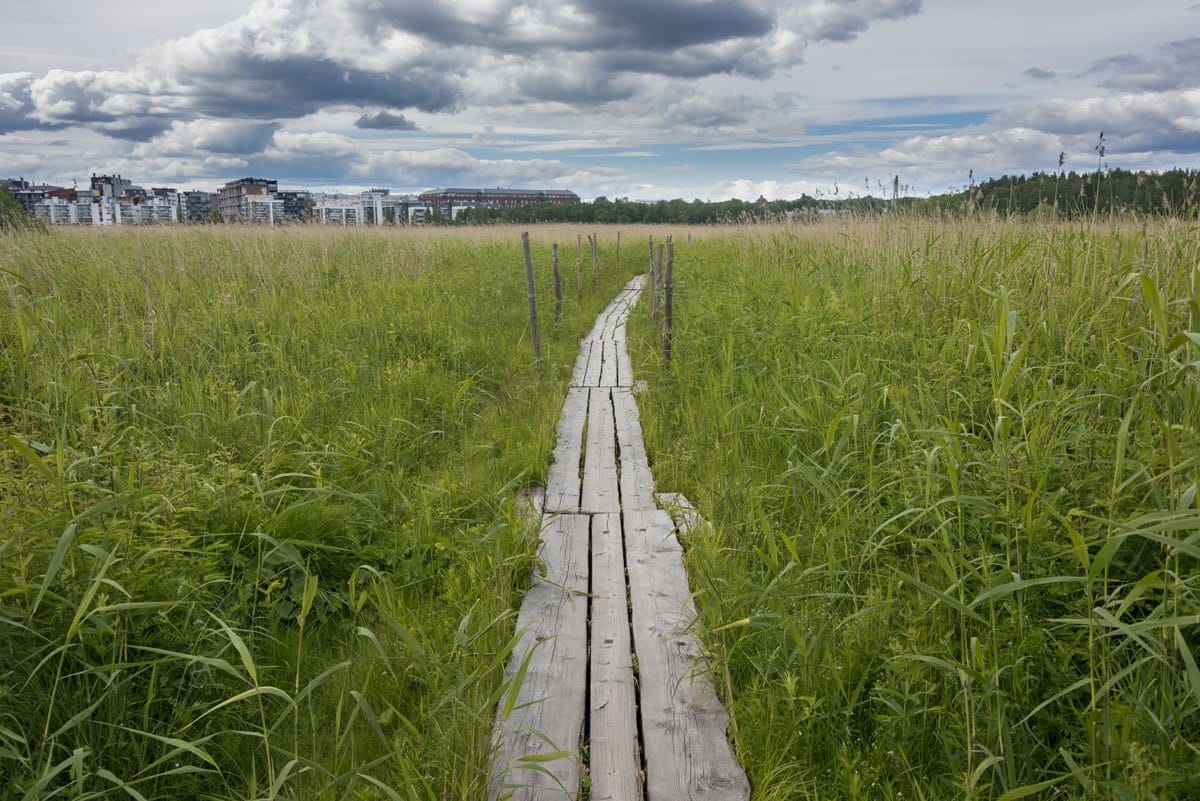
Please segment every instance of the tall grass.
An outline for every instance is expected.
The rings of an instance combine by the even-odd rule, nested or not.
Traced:
[[[521,590],[528,577],[536,538],[512,505],[520,486],[541,480],[549,460],[553,428],[579,339],[632,270],[612,266],[612,236],[604,241],[605,270],[579,303],[569,293],[558,325],[543,323],[544,381],[532,366],[518,231],[506,228],[461,235],[296,230],[208,229],[134,232],[60,232],[0,237],[0,754],[0,795],[17,798],[478,798],[485,792],[490,728]],[[537,230],[540,302],[552,303],[548,242],[575,231]]]
[[[658,486],[687,493],[714,525],[688,542],[688,565],[734,725],[733,735],[759,799],[1017,799],[1022,797],[1172,799],[1200,798],[1200,517],[1196,510],[1200,450],[1200,230],[1180,222],[1052,224],[982,220],[957,223],[896,220],[757,230],[678,247],[674,360],[664,366],[648,311],[631,321],[636,366],[650,386],[640,403]]]

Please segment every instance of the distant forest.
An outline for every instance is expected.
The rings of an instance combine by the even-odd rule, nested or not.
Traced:
[[[804,196],[794,200],[722,201],[715,202],[675,200],[646,203],[600,197],[589,203],[527,206],[508,209],[472,208],[458,212],[457,224],[560,222],[709,224],[775,220],[795,216],[814,218],[829,214],[870,215],[901,209],[917,212],[993,212],[1001,215],[1038,213],[1068,218],[1083,216],[1132,213],[1196,219],[1200,208],[1200,171],[1179,169],[1158,173],[1113,169],[1094,172],[1035,173],[1029,176],[1005,176],[968,187],[959,192],[923,198],[901,197],[894,200],[868,196],[839,199]]]

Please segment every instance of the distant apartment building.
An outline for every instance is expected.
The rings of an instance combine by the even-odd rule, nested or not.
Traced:
[[[262,225],[274,225],[281,224],[284,220],[284,201],[276,198],[272,195],[250,195],[242,199],[240,218],[243,222]]]
[[[150,190],[150,196],[162,199],[164,201],[178,206],[178,190],[168,187],[155,187]]]
[[[282,218],[285,222],[300,223],[312,221],[312,212],[314,204],[312,192],[305,190],[281,190],[275,193],[275,198],[282,201]]]
[[[178,223],[178,205],[174,190],[157,195],[158,190],[154,190],[156,194],[148,195],[143,201],[126,204],[132,208],[135,214],[135,225]]]
[[[209,192],[193,190],[178,193],[177,202],[179,209],[179,217],[182,222],[199,223],[211,222],[214,194]]]
[[[78,190],[62,189],[50,193],[33,206],[33,216],[52,225],[92,225],[97,226],[170,224],[178,221],[178,208],[173,196],[114,196],[106,194],[95,195],[95,190]]]
[[[428,207],[429,212],[443,215],[452,219],[463,209],[480,206],[499,209],[530,205],[569,203],[577,203],[582,202],[577,194],[569,190],[543,189],[520,189],[504,188],[488,189],[466,188],[448,188],[426,192],[419,195],[419,202]]]
[[[68,200],[61,197],[45,197],[33,205],[33,216],[37,219],[52,225],[67,225],[88,224],[92,223],[90,208],[91,203],[81,204],[73,200]]]
[[[362,193],[359,196],[363,211],[364,224],[374,225],[397,224],[403,224],[407,222],[407,209],[418,202],[416,197],[411,195],[392,195],[389,189],[374,188]]]
[[[51,192],[61,192],[65,188],[55,185],[42,184],[36,185],[19,179],[20,187],[9,190],[15,200],[29,215],[34,216],[36,205],[46,198],[51,196]]]
[[[277,180],[257,178],[242,178],[225,184],[218,192],[216,198],[216,209],[224,221],[263,222],[273,224],[283,221],[282,200],[276,215],[275,196],[278,190]]]
[[[403,224],[409,222],[409,208],[418,202],[413,195],[392,195],[388,189],[372,189],[357,195],[337,194],[313,194],[312,220],[321,224],[338,225],[380,225]]]
[[[93,197],[123,197],[132,194],[135,189],[130,179],[124,178],[120,175],[97,175],[93,173],[90,180],[91,193]],[[135,187],[144,197],[145,191],[139,187]]]

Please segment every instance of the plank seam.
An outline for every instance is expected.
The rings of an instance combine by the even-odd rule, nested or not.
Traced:
[[[624,568],[627,622],[630,633],[630,646],[632,658],[633,687],[634,691],[634,712],[637,735],[637,754],[640,773],[640,790],[642,799],[648,799],[648,768],[642,705],[641,673],[634,636],[632,585],[630,580],[626,517],[623,511],[620,516],[622,561]]]
[[[592,622],[594,590],[594,574],[591,568],[592,552],[594,546],[593,529],[595,517],[589,513],[587,525],[588,548],[586,552],[589,565],[586,601],[584,669],[585,676],[584,691],[584,714],[581,723],[579,756],[581,781],[580,793],[582,796],[582,777],[590,774],[591,762],[591,734],[592,672],[591,658],[592,654]]]

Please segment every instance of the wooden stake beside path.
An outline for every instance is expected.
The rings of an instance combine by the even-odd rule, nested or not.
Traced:
[[[494,736],[497,756],[490,775],[488,801],[579,801],[584,771],[589,775],[591,801],[747,801],[750,788],[725,736],[729,720],[708,677],[706,657],[694,632],[695,611],[672,515],[658,508],[632,387],[633,377],[626,348],[625,323],[646,281],[638,276],[600,316],[581,346],[561,419],[546,489],[539,550],[540,563],[517,619],[518,642],[506,672],[507,687],[498,707]]]
[[[542,362],[540,340],[537,317],[534,274],[529,236],[528,232],[522,233],[522,239],[527,281],[527,289],[532,337],[532,344],[539,377],[544,377],[544,370]]]
[[[577,295],[580,301],[583,297],[583,262],[582,239],[582,235],[577,234]]]
[[[560,269],[559,263],[558,244],[554,243],[552,246],[552,265],[554,281],[554,289],[556,302],[555,311],[555,320],[556,324],[560,321],[562,308],[562,295]]]
[[[665,300],[664,315],[664,334],[663,338],[664,360],[669,363],[671,358],[673,317],[673,273],[674,253],[672,240],[668,237],[667,246],[667,262],[664,289]]]
[[[593,289],[594,289],[599,265],[598,250],[598,234],[593,234],[588,236],[591,249],[592,263],[592,272],[591,276]]]

